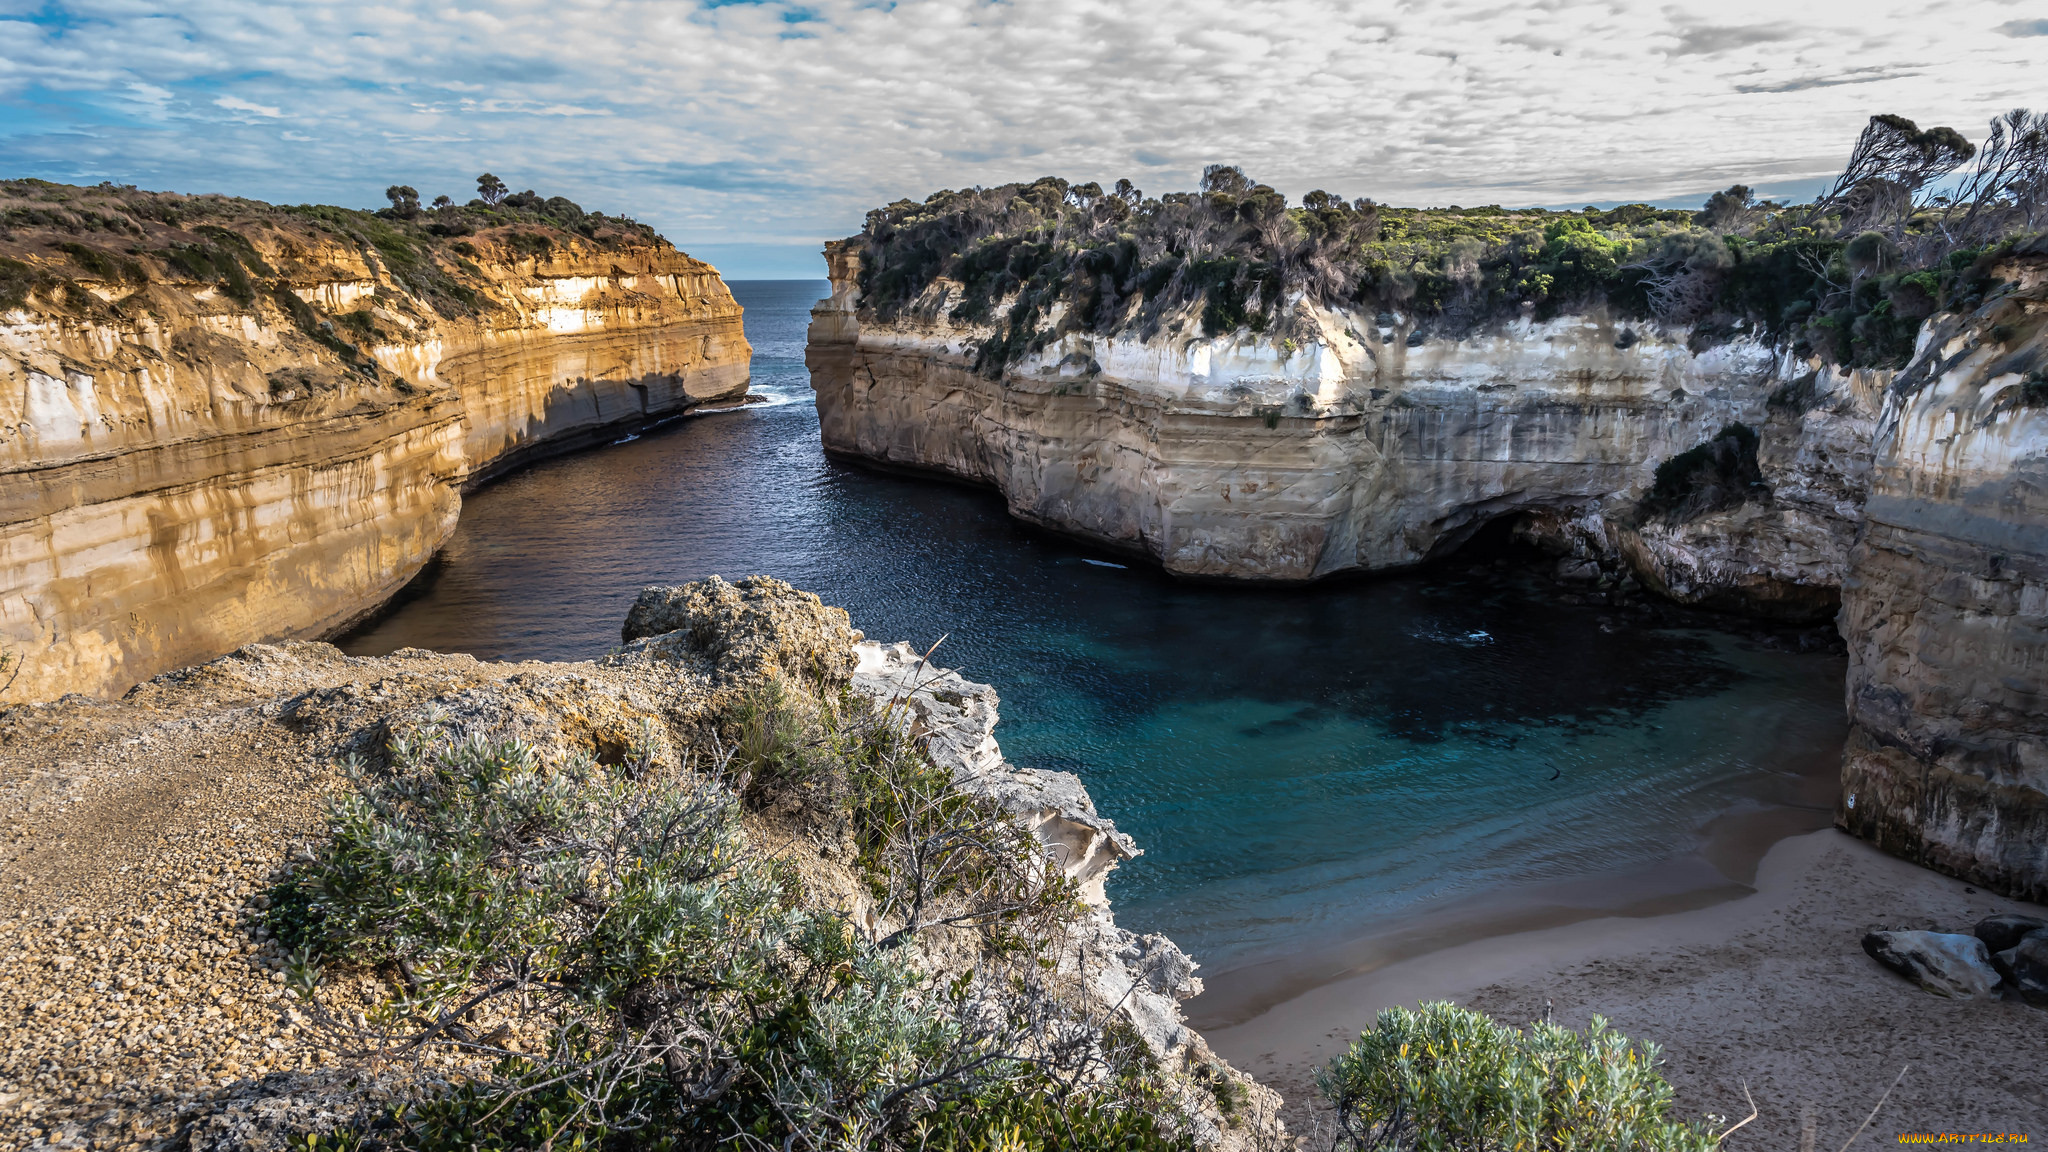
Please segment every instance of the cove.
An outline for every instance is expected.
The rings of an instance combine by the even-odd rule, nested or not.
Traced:
[[[1102,809],[1147,851],[1110,880],[1120,924],[1168,934],[1201,963],[1211,991],[1189,1005],[1197,1027],[1241,1018],[1294,989],[1446,938],[1558,918],[1711,899],[1738,887],[1771,837],[1827,825],[1843,736],[1843,660],[1709,615],[1570,604],[1537,572],[1503,559],[1283,590],[1188,584],[1016,523],[993,493],[937,481],[880,474],[824,457],[803,360],[805,321],[825,282],[735,282],[763,406],[680,420],[625,442],[532,466],[471,495],[443,555],[384,615],[341,641],[349,653],[373,656],[409,646],[498,658],[583,659],[605,652],[640,585],[768,572],[848,609],[871,638],[942,644],[933,660],[996,686],[1004,702],[997,736],[1011,761],[1078,772]]]

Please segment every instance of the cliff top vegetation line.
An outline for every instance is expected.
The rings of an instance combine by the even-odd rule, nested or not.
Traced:
[[[375,212],[324,205],[281,206],[238,197],[142,191],[126,185],[71,186],[32,179],[0,181],[0,312],[30,308],[93,316],[119,307],[91,291],[92,284],[130,289],[154,283],[211,283],[238,305],[281,292],[317,262],[319,250],[336,244],[352,247],[445,318],[470,314],[493,306],[481,286],[484,263],[542,258],[574,248],[614,251],[650,247],[673,250],[652,228],[628,217],[587,211],[563,197],[542,197],[531,190],[510,194],[489,174],[479,180],[483,195],[460,206],[444,195],[424,209],[412,188],[396,185],[386,192],[391,206]]]
[[[944,280],[956,288],[943,299],[949,320],[994,328],[977,350],[977,366],[991,374],[1068,331],[1155,333],[1170,321],[1198,316],[1202,332],[1289,335],[1300,303],[1411,314],[1431,330],[1456,335],[1529,313],[1537,317],[1603,304],[1627,316],[1690,326],[1705,345],[1746,331],[1842,365],[1898,366],[1910,356],[1918,323],[1939,308],[1970,305],[1990,287],[1990,261],[2048,227],[2048,117],[2017,110],[1994,121],[1981,150],[1950,128],[1921,129],[1901,116],[1873,116],[1839,178],[1810,205],[1758,201],[1746,185],[1716,193],[1698,212],[1634,204],[1573,212],[1499,207],[1397,208],[1316,190],[1296,204],[1232,166],[1211,165],[1198,192],[1149,197],[1125,179],[1110,189],[1048,177],[1029,183],[941,192],[871,211],[861,235],[863,304],[886,321],[914,308],[941,307],[928,291]],[[1960,182],[1946,179],[1975,160]]]

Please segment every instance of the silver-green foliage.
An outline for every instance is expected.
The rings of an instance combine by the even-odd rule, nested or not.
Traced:
[[[466,740],[396,742],[389,770],[350,762],[351,792],[335,803],[331,839],[274,892],[268,922],[300,958],[293,975],[325,1046],[378,1067],[436,1054],[468,1065],[459,1091],[420,1096],[399,1115],[397,1146],[436,1149],[572,1143],[666,1150],[739,1144],[790,1149],[980,1148],[992,1124],[1080,1124],[1108,1147],[1162,1148],[1174,1143],[1154,1120],[1155,1095],[1116,1054],[1103,1020],[1066,1002],[1034,955],[949,976],[926,970],[908,950],[856,929],[841,911],[806,903],[795,870],[749,846],[725,763],[706,774],[657,767],[645,755],[611,767],[578,756],[551,763],[521,743]],[[381,1001],[353,1007],[337,1001],[322,968],[383,976]],[[918,756],[884,763],[929,776]]]
[[[1336,1112],[1342,1152],[1626,1152],[1709,1152],[1718,1142],[1705,1126],[1671,1120],[1672,1089],[1657,1071],[1659,1049],[1653,1044],[1631,1042],[1596,1017],[1584,1033],[1541,1022],[1519,1030],[1446,1001],[1415,1009],[1388,1009],[1348,1050],[1319,1075],[1319,1085]]]

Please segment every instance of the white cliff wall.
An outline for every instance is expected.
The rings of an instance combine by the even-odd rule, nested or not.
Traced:
[[[1747,338],[1694,354],[1684,336],[1595,314],[1520,321],[1463,340],[1421,339],[1408,318],[1314,311],[1312,338],[1204,337],[1170,325],[1155,339],[1071,335],[992,380],[972,370],[973,344],[989,333],[947,323],[950,289],[942,285],[906,318],[884,325],[859,311],[857,256],[838,244],[828,250],[834,294],[816,307],[808,352],[826,449],[886,465],[930,469],[995,485],[1018,517],[1154,558],[1171,573],[1296,582],[1344,571],[1398,568],[1450,550],[1493,517],[1530,511],[1571,524],[1605,556],[1662,554],[1663,542],[1609,529],[1616,510],[1632,506],[1662,461],[1709,439],[1731,421],[1766,427],[1772,395],[1810,370]],[[1805,523],[1807,502],[1847,508],[1861,499],[1853,460],[1814,461],[1796,429],[1769,448],[1773,470],[1804,475],[1784,509],[1756,509],[1755,542],[1744,555],[1700,554],[1674,565],[1665,587],[1680,599],[1769,596],[1830,612],[1847,540]],[[1853,425],[1871,390],[1828,379],[1819,386],[1831,400],[1818,419]]]
[[[995,485],[1018,516],[1152,557],[1173,573],[1287,581],[1412,564],[1454,544],[1493,516],[1520,514],[1526,532],[1586,569],[1621,564],[1651,589],[1682,602],[1797,620],[1838,618],[1850,653],[1848,738],[1839,823],[1908,858],[2030,900],[2048,898],[2048,274],[2037,261],[2002,270],[2008,286],[1972,315],[1931,318],[1914,362],[1900,373],[1828,369],[1741,340],[1694,355],[1675,333],[1628,329],[1598,314],[1520,323],[1471,339],[1407,344],[1407,328],[1344,313],[1315,316],[1316,337],[1300,346],[1169,334],[1151,342],[1075,337],[993,380],[973,372],[968,347],[983,334],[947,326],[943,298],[875,328],[859,313],[854,256],[832,247],[833,296],[816,307],[809,355],[827,449],[884,464],[933,469]],[[1683,521],[1638,517],[1636,507],[1658,464],[1737,420],[1759,431],[1758,462],[1769,493]]]
[[[1848,702],[1852,724],[1837,822],[1899,855],[2027,899],[2048,900],[2048,376],[2048,269],[2033,264],[2004,270],[2013,287],[1968,316],[1936,316],[1925,326],[1916,358],[1885,397],[1863,533],[1853,552],[1840,625],[1850,651]]]

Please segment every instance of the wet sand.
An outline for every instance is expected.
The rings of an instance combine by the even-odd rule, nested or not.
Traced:
[[[1203,974],[1209,990],[1183,1006],[1190,1023],[1203,1033],[1234,1027],[1318,987],[1369,973],[1399,962],[1486,939],[1611,917],[1646,918],[1702,908],[1751,895],[1759,864],[1771,848],[1785,838],[1831,827],[1840,751],[1832,747],[1786,776],[1780,802],[1720,814],[1700,828],[1694,849],[1651,867],[1514,886],[1458,900],[1375,927],[1371,935],[1306,943],[1290,953]]]
[[[1604,915],[1522,931],[1511,917],[1498,933],[1451,942],[1415,927],[1394,933],[1381,961],[1267,1006],[1239,994],[1237,1022],[1214,1021],[1203,1031],[1218,1054],[1284,1093],[1295,1131],[1316,1129],[1314,1075],[1384,1008],[1447,998],[1517,1023],[1541,1017],[1549,1004],[1557,1021],[1576,1027],[1601,1014],[1627,1035],[1661,1044],[1681,1115],[1745,1115],[1743,1084],[1753,1093],[1761,1115],[1725,1145],[1734,1150],[1840,1148],[1904,1065],[1906,1076],[1856,1146],[1896,1145],[1900,1133],[2004,1131],[2048,1140],[2048,1013],[2013,1000],[1951,1001],[1930,995],[1872,962],[1860,949],[1861,935],[1874,928],[1965,930],[1983,916],[2007,910],[2048,917],[2048,909],[1997,897],[1888,856],[1829,828],[1776,841],[1756,868],[1753,889],[1731,900],[1699,888],[1689,899],[1714,901],[1684,910],[1646,909],[1654,914]],[[1232,1003],[1231,974],[1223,975],[1220,997],[1196,1017]],[[1738,843],[1721,846],[1736,869],[1742,857]],[[1555,909],[1527,906],[1512,915],[1538,917]]]

